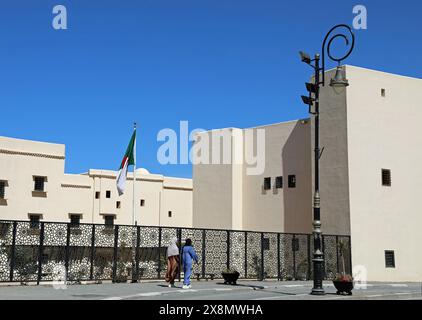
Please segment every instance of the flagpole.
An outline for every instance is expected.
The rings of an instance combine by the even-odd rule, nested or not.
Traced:
[[[135,139],[134,144],[134,148],[133,152],[134,156],[133,177],[133,197],[132,224],[135,225],[136,225],[136,219],[135,221],[136,213],[136,209],[135,199],[136,201],[135,193],[136,175],[136,133],[137,124],[135,121],[134,125]]]
[[[132,223],[133,227],[132,240],[132,283],[137,283],[138,274],[136,265],[136,232],[135,228],[136,224],[137,224],[135,219],[136,215],[136,194],[135,192],[136,178],[136,133],[137,124],[135,121],[134,123],[134,130],[135,136],[133,154],[134,158],[133,173],[133,194]]]

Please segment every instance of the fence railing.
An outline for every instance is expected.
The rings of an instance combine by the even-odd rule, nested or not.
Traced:
[[[236,269],[240,274],[240,278],[249,279],[307,280],[312,279],[313,236],[309,234],[296,234],[244,231],[141,226],[86,224],[73,225],[68,223],[12,221],[4,221],[0,222],[0,282],[35,282],[61,280],[70,282],[111,280],[115,282],[124,282],[129,280],[158,279],[164,278],[166,270],[166,250],[172,238],[177,237],[181,244],[187,238],[191,238],[200,262],[194,265],[194,278],[219,278],[225,269]],[[339,272],[351,273],[351,260],[350,237],[341,235],[323,235],[323,249],[325,261],[325,277],[329,279]]]

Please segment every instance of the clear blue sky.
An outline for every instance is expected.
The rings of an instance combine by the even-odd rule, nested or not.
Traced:
[[[161,128],[179,129],[179,120],[188,120],[191,128],[247,127],[307,117],[306,108],[300,101],[300,95],[304,93],[304,83],[312,70],[299,61],[297,52],[302,49],[311,53],[319,51],[323,37],[331,26],[338,23],[352,23],[354,4],[365,4],[368,10],[368,29],[356,31],[356,49],[346,63],[416,77],[422,74],[421,0],[390,1],[384,0],[349,1],[345,0],[303,1],[257,0],[52,0],[0,0],[0,135],[28,139],[64,143],[67,148],[66,172],[74,173],[83,172],[90,168],[117,169],[129,141],[134,119],[140,124],[138,139],[138,164],[152,172],[175,176],[191,177],[191,165],[161,166],[156,159],[156,152],[160,144],[155,138]],[[56,31],[51,26],[53,5],[64,4],[68,11],[68,30]]]

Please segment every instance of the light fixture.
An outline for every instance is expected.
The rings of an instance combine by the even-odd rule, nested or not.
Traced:
[[[306,84],[306,88],[308,92],[315,93],[316,91],[316,85],[311,83],[306,83],[305,86]]]
[[[309,64],[311,63],[311,60],[310,55],[302,51],[299,52],[299,53],[301,57],[301,61],[306,63]]]
[[[346,78],[344,68],[340,66],[337,66],[336,71],[334,78],[331,79],[330,84],[331,87],[336,87],[338,88],[343,87],[347,87],[349,84],[347,79]]]
[[[311,97],[305,96],[302,95],[301,97],[304,104],[311,105],[313,104],[313,99]]]

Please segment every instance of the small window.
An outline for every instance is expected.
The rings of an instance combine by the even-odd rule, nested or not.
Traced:
[[[384,97],[386,96],[386,91],[383,87],[381,90],[381,96]]]
[[[106,198],[111,198],[111,191],[107,190],[106,193]]]
[[[288,178],[288,187],[291,188],[295,188],[296,186],[296,176],[294,175],[289,175]]]
[[[393,250],[386,250],[385,253],[385,264],[386,268],[395,268],[395,255]]]
[[[283,188],[283,178],[282,176],[278,176],[277,178],[276,176],[276,188],[279,189]]]
[[[100,199],[100,192],[98,191],[96,192],[95,193],[95,199]]]
[[[391,170],[387,169],[382,169],[382,186],[391,186]]]
[[[119,209],[121,208],[121,202],[120,201],[116,201],[116,208]]]
[[[6,182],[4,181],[0,181],[0,199],[4,199],[5,197],[5,190]]]
[[[40,215],[31,214],[30,216],[29,214],[30,224],[30,228],[36,229],[34,228],[39,228],[40,220]]]
[[[77,214],[71,214],[70,217],[70,223],[71,227],[79,227],[80,223],[81,215]]]
[[[168,211],[168,217],[171,218],[172,216],[172,211]]]
[[[114,218],[116,218],[112,215],[106,215],[104,216],[105,224],[106,226],[111,227],[114,225]]]
[[[140,206],[145,206],[145,201],[146,200],[142,199],[140,201]]]
[[[44,177],[35,176],[34,179],[34,191],[44,192],[44,186],[46,178]]]
[[[264,177],[264,190],[270,190],[271,188],[271,179],[270,177],[266,177],[265,179]]]

